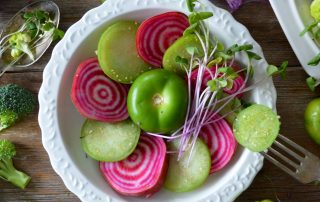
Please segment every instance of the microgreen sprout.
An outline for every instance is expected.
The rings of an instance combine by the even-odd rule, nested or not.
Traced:
[[[313,77],[310,77],[306,79],[306,82],[308,86],[311,91],[315,91],[315,90],[317,86],[320,86],[320,80],[317,80],[317,79]]]
[[[186,0],[192,11],[189,17],[190,27],[184,33],[184,35],[192,34],[197,36],[203,50],[199,50],[195,47],[186,47],[186,51],[190,56],[190,60],[177,56],[174,60],[185,70],[188,87],[188,107],[184,125],[169,136],[158,134],[148,133],[148,134],[165,138],[170,141],[175,139],[180,138],[180,143],[178,157],[178,161],[182,156],[185,150],[191,149],[190,154],[190,158],[196,141],[200,133],[201,128],[207,124],[211,124],[239,111],[244,106],[236,97],[240,94],[254,89],[268,77],[264,78],[249,86],[247,86],[250,76],[254,75],[253,66],[253,60],[260,60],[262,57],[253,52],[253,45],[249,44],[240,45],[236,44],[226,49],[221,42],[209,33],[209,29],[204,20],[214,15],[212,13],[204,12],[198,12],[194,11],[195,0]],[[248,63],[244,69],[236,70],[232,67],[237,54],[246,54]],[[235,81],[242,73],[245,73],[245,78],[236,91],[227,95],[223,92],[233,88]],[[270,76],[276,73],[284,75],[286,70],[287,62],[284,62],[280,67],[272,66],[270,74],[265,74]],[[227,106],[232,106],[230,111],[219,116],[217,115]],[[204,75],[209,75],[209,80],[205,84]],[[195,73],[197,74],[195,80],[192,80]],[[196,71],[192,71],[196,68]]]

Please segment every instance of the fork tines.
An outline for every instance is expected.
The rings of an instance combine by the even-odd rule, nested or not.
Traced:
[[[316,169],[320,169],[320,163],[318,157],[308,151],[282,135],[279,135],[277,139],[274,143],[268,150],[269,151],[262,152],[265,158],[298,180],[304,183],[308,183],[314,181],[318,174],[315,173]]]

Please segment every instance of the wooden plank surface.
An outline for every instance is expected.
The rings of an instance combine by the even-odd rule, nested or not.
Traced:
[[[305,81],[307,76],[302,69],[288,42],[285,37],[277,20],[269,4],[267,3],[250,3],[245,5],[239,10],[234,13],[235,18],[246,26],[258,43],[262,46],[265,56],[269,63],[278,65],[284,60],[289,60],[289,66],[286,80],[275,78],[275,83],[278,93],[277,108],[282,120],[282,133],[307,148],[314,153],[320,156],[320,146],[315,144],[307,135],[303,126],[303,113],[307,103],[316,96],[308,90]],[[17,144],[18,154],[15,160],[16,167],[21,169],[32,176],[32,180],[29,187],[23,191],[17,189],[8,183],[0,181],[0,202],[5,201],[79,201],[79,199],[66,189],[61,179],[56,175],[51,166],[48,157],[41,144],[41,135],[37,120],[38,109],[32,115],[19,123],[14,127],[5,131],[1,138],[8,138],[12,140]],[[236,201],[243,202],[250,202],[267,198],[275,200],[275,195],[282,201],[320,201],[320,187],[312,185],[303,185],[299,183],[268,162],[265,162],[263,169],[259,173],[251,185]],[[0,80],[0,85],[8,83],[16,83],[25,86],[35,94],[37,94],[42,81],[42,71],[51,56],[49,50],[41,60],[28,69],[6,73]],[[80,19],[84,12],[100,4],[98,0],[71,0],[67,1],[59,0],[55,0],[61,10],[61,28],[65,30],[76,21]],[[0,26],[3,26],[6,21],[18,10],[24,6],[28,1],[9,1],[1,2],[0,11]],[[224,7],[223,1],[212,1]]]

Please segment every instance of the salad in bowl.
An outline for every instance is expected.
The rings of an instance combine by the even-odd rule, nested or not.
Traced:
[[[50,157],[51,163],[68,188],[84,201],[231,201],[247,188],[262,165],[262,156],[258,153],[268,148],[278,134],[280,123],[274,111],[276,94],[270,75],[284,72],[285,64],[279,68],[267,64],[259,46],[244,27],[235,21],[229,13],[214,6],[209,1],[129,1],[108,1],[101,6],[88,12],[82,19],[68,30],[65,37],[54,49],[53,55],[44,72],[44,80],[39,95],[40,107],[39,120],[43,136],[43,143]]]

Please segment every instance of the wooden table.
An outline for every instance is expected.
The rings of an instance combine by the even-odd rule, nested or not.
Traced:
[[[304,130],[303,119],[304,110],[308,102],[317,95],[309,91],[305,83],[307,76],[302,69],[287,40],[284,35],[280,26],[273,12],[269,3],[250,3],[245,5],[239,10],[234,13],[235,18],[246,26],[256,40],[262,46],[267,62],[278,65],[284,60],[289,60],[289,66],[287,74],[287,79],[283,80],[276,77],[274,81],[278,92],[277,108],[282,120],[282,133],[294,140],[314,153],[320,156],[320,146],[315,144],[308,136]],[[32,176],[32,180],[28,188],[22,191],[16,188],[10,184],[0,180],[0,201],[80,201],[77,197],[67,190],[62,181],[53,170],[50,164],[47,154],[43,148],[41,142],[41,135],[37,119],[38,108],[32,115],[19,123],[14,127],[5,131],[0,138],[7,138],[13,140],[17,147],[18,152],[15,162],[16,167],[23,170]],[[302,185],[270,163],[266,161],[264,167],[259,173],[252,184],[237,200],[251,202],[268,198],[276,201],[276,196],[282,201],[320,201],[320,187],[312,185]],[[0,79],[0,85],[8,83],[16,83],[26,87],[31,90],[34,94],[38,93],[42,80],[42,71],[50,57],[52,48],[46,52],[43,58],[31,67],[26,69],[15,70],[7,73]],[[61,10],[61,29],[66,30],[74,23],[88,10],[99,5],[99,0],[71,0],[67,1],[59,0],[55,0]],[[7,1],[1,2],[0,11],[0,26],[3,26],[6,21],[17,11],[25,5],[28,1]],[[224,1],[212,0],[216,3],[225,7]]]

